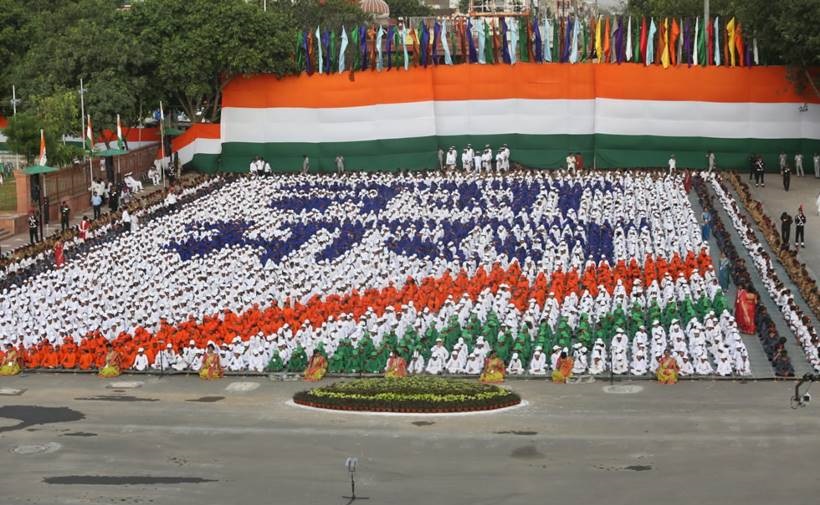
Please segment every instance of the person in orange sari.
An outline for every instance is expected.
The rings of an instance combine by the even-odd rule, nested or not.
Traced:
[[[756,316],[757,294],[748,290],[744,287],[737,290],[735,309],[735,317],[739,331],[745,334],[756,334]]]
[[[205,356],[203,358],[199,373],[200,378],[206,380],[215,380],[223,377],[224,373],[220,361],[219,353],[216,352],[214,343],[209,343]]]
[[[678,380],[679,367],[677,362],[668,349],[667,349],[659,360],[659,364],[656,374],[658,382],[662,384],[675,384]]]
[[[17,351],[12,344],[6,344],[5,354],[2,361],[0,364],[0,376],[11,376],[19,374],[21,370],[20,362]]]
[[[109,342],[106,347],[105,363],[98,374],[99,377],[108,378],[113,378],[119,376],[121,373],[121,359],[119,354]]]
[[[385,378],[404,378],[407,374],[407,369],[406,360],[402,357],[398,355],[393,351],[391,351],[386,365],[385,374]]]
[[[559,358],[555,369],[552,373],[552,383],[567,383],[568,379],[571,377],[574,364],[574,360],[568,356],[566,352],[562,352]]]
[[[322,379],[327,372],[328,364],[327,360],[320,350],[315,349],[308,365],[304,372],[304,381],[316,382]]]
[[[492,351],[488,358],[486,359],[484,368],[479,378],[480,382],[487,384],[494,384],[503,383],[506,367],[504,361],[498,357],[495,351]]]

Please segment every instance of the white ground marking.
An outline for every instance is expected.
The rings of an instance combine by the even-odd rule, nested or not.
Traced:
[[[0,395],[5,396],[18,396],[22,394],[22,393],[26,391],[25,389],[7,388],[3,387],[5,388],[0,388]]]
[[[643,390],[643,386],[631,385],[609,385],[603,387],[603,392],[611,394],[635,394],[640,392]]]
[[[61,444],[54,442],[49,442],[45,444],[23,445],[15,446],[12,450],[13,453],[22,455],[47,454],[55,452],[62,448]]]
[[[141,381],[121,381],[119,382],[115,382],[109,383],[106,387],[110,389],[134,389],[142,387],[145,383]]]
[[[225,389],[229,392],[241,393],[253,391],[259,387],[259,383],[251,382],[233,382],[228,385]]]

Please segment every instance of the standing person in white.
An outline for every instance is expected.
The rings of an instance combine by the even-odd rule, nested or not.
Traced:
[[[800,177],[804,176],[803,159],[803,153],[796,153],[794,158],[795,164],[795,168],[796,176],[800,176]]]
[[[448,171],[454,171],[456,167],[457,159],[457,153],[454,145],[450,147],[446,154],[445,162],[445,166]]]
[[[576,165],[576,160],[575,156],[571,153],[570,152],[567,156],[565,162],[566,160],[567,170],[571,173],[569,174],[575,175]]]
[[[708,167],[707,174],[710,175],[713,173],[716,167],[716,158],[714,152],[710,151],[706,155]]]
[[[671,154],[669,160],[668,159],[669,174],[670,176],[675,174],[676,172],[676,159],[674,154]]]

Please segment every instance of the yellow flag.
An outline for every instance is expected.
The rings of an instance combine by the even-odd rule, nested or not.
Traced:
[[[670,65],[669,40],[669,25],[668,18],[665,18],[663,24],[663,48],[661,56],[661,61],[664,68],[668,68]]]
[[[597,59],[599,63],[601,62],[603,57],[602,34],[602,26],[601,17],[600,15],[596,23],[595,42],[595,46]]]
[[[735,35],[735,18],[733,17],[728,23],[726,27],[727,32],[728,46],[730,58],[730,66],[736,66],[736,58]]]

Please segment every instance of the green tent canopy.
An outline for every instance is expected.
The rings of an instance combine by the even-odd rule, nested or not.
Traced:
[[[30,165],[24,169],[24,173],[28,175],[33,175],[46,174],[56,172],[60,169],[57,168],[43,165]]]

